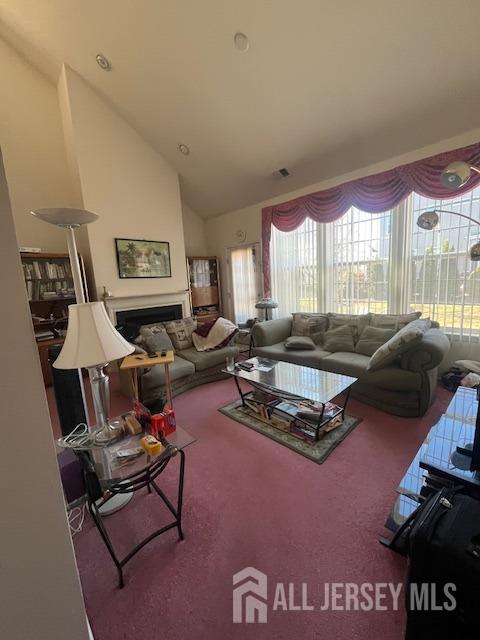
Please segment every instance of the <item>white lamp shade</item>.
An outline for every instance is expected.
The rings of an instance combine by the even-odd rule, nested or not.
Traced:
[[[110,362],[126,356],[134,351],[134,347],[123,338],[112,324],[102,302],[93,302],[89,303],[69,305],[69,315],[68,330],[63,347],[53,366],[58,369],[69,369],[86,368]]]
[[[79,227],[83,225],[88,224],[97,220],[99,216],[96,214],[87,210],[71,208],[42,208],[44,209],[32,210],[31,214],[45,222],[62,227]]]

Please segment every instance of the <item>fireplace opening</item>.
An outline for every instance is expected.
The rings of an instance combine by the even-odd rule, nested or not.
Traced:
[[[116,312],[116,325],[134,324],[140,326],[160,322],[164,322],[183,318],[183,308],[181,304],[169,305],[121,311]]]

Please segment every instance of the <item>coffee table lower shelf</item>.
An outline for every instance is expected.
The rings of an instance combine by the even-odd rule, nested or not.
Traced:
[[[282,402],[293,403],[297,402],[306,405],[313,405],[310,401],[300,396],[284,395],[276,395],[275,390],[250,382],[254,389],[247,392],[242,391],[238,378],[234,376],[235,383],[241,399],[243,408],[247,407],[257,413],[257,418],[269,424],[280,431],[287,432],[294,437],[307,442],[317,442],[328,432],[340,425],[344,418],[350,392],[350,386],[346,391],[344,405],[339,407],[331,414],[324,418],[325,407],[327,403],[316,403],[322,406],[317,423],[308,421],[278,407]],[[257,390],[266,395],[275,396],[271,401],[261,401],[253,396]],[[287,418],[284,428],[275,423],[275,412]],[[328,425],[340,417],[341,419],[336,426],[329,429]],[[253,405],[263,407],[265,411],[260,414]]]

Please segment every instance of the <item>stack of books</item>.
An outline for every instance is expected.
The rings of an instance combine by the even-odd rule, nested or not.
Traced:
[[[48,330],[43,330],[45,331],[39,331],[35,332],[35,337],[37,342],[41,342],[47,340],[53,339],[54,335],[52,331]]]

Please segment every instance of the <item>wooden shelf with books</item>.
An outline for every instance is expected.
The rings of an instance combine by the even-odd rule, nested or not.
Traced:
[[[20,252],[26,288],[35,335],[38,345],[45,385],[51,384],[50,367],[48,361],[48,346],[62,344],[68,321],[68,306],[76,301],[74,286],[69,256],[65,253],[54,253],[38,252],[30,253]],[[87,294],[84,266],[81,256],[79,256],[84,289]]]
[[[199,323],[209,322],[221,316],[220,281],[218,259],[215,257],[188,257],[187,261],[188,275],[189,273],[190,298],[192,310],[192,314]]]

